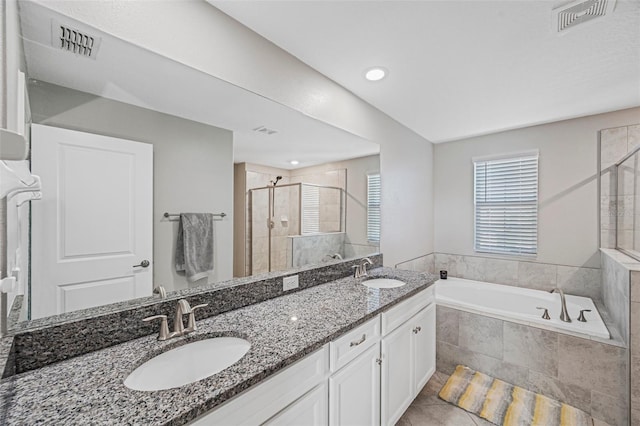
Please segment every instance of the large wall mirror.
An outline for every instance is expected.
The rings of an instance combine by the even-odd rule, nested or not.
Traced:
[[[22,235],[30,235],[31,279],[25,281],[25,307],[22,319],[29,320],[152,295],[152,289],[161,285],[168,293],[252,275],[286,271],[297,267],[368,255],[378,251],[380,167],[377,144],[318,121],[282,105],[67,18],[36,3],[23,2],[20,11],[32,122],[32,173],[42,175],[42,199],[21,206],[17,219],[32,217]],[[214,213],[213,272],[193,282],[175,268],[179,213]],[[58,26],[63,35],[64,25],[75,25],[101,41],[91,57],[70,53],[55,45]],[[139,240],[136,230],[143,229],[147,236]],[[142,220],[134,214],[145,210]]]

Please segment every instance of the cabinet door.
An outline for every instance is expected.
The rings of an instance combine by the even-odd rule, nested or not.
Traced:
[[[414,394],[417,395],[422,389],[431,377],[435,371],[436,363],[435,314],[435,304],[431,304],[413,317],[409,322],[413,327],[412,331],[413,335],[413,345],[415,364],[415,368],[414,377],[415,381]]]
[[[328,424],[328,394],[326,381],[313,389],[265,423],[265,425],[273,426],[278,425],[303,426],[324,426]]]
[[[329,378],[329,424],[334,426],[380,425],[380,366],[378,362],[380,354],[380,346],[376,344],[367,350]]]
[[[409,320],[382,339],[382,368],[381,407],[382,425],[394,425],[414,399],[414,353],[412,349],[413,329],[411,320]]]

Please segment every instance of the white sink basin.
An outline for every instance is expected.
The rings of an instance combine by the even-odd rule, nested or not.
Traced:
[[[376,279],[370,279],[362,282],[362,284],[368,287],[373,288],[381,289],[382,288],[393,288],[403,286],[407,284],[399,280],[386,278],[378,278]]]
[[[162,353],[144,363],[132,372],[124,381],[125,386],[133,390],[148,391],[164,390],[178,387],[201,380],[219,372],[232,365],[244,356],[250,348],[250,343],[244,339],[232,337],[218,337],[193,342]]]

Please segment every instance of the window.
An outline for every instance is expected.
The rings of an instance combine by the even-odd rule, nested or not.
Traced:
[[[369,242],[374,242],[378,243],[380,240],[380,223],[381,219],[380,208],[380,202],[381,198],[380,193],[380,174],[378,173],[367,175],[367,238]]]
[[[320,229],[319,223],[320,215],[319,211],[320,209],[320,188],[316,186],[304,185],[303,183],[302,188],[302,235],[319,233]]]
[[[537,251],[538,175],[538,153],[515,157],[486,160],[474,160],[475,247],[476,252],[521,255],[535,255]]]

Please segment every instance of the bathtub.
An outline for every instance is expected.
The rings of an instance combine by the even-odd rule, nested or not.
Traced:
[[[561,304],[559,294],[536,290],[450,277],[446,280],[437,280],[436,285],[436,300],[439,305],[536,327],[588,338],[609,339],[610,335],[594,303],[590,298],[570,295],[566,295],[567,310],[573,322],[567,323],[560,320]],[[586,323],[577,321],[579,311],[590,308],[591,312],[585,312]],[[544,307],[548,309],[551,319],[547,320],[542,318],[543,311],[535,308]]]

